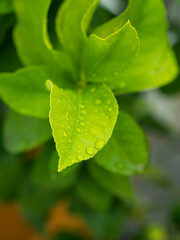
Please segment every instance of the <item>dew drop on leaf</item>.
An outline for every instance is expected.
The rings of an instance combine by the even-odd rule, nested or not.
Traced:
[[[80,134],[81,130],[80,128],[79,128],[77,128],[77,132],[79,132]]]
[[[86,154],[93,155],[94,153],[94,149],[91,147],[87,147],[86,152],[88,153]]]
[[[83,109],[82,114],[86,115],[88,113],[84,110]]]
[[[95,102],[96,105],[98,105],[102,103],[103,102],[99,99],[98,98]]]
[[[78,155],[77,158],[77,160],[81,161],[84,160],[83,156],[82,155]]]
[[[67,137],[67,133],[65,131],[63,135],[65,136],[63,137]]]
[[[95,143],[95,147],[97,150],[101,150],[104,146],[105,145],[105,141],[104,140],[100,140]]]

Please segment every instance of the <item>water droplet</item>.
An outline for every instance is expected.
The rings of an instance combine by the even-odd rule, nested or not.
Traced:
[[[112,108],[110,107],[109,106],[108,111],[112,111]]]
[[[72,141],[73,140],[69,139],[69,143],[72,143]]]
[[[70,129],[70,125],[66,126]]]
[[[80,128],[79,128],[77,128],[77,132],[79,132],[80,134],[81,130]]]
[[[59,97],[58,100],[59,104],[61,101]]]
[[[45,83],[45,85],[48,91],[51,91],[51,81],[49,80],[48,79]]]
[[[86,115],[88,113],[84,110],[80,112],[83,114]]]
[[[101,150],[104,146],[105,145],[105,141],[104,140],[100,140],[95,143],[95,147],[97,150]]]
[[[102,103],[103,102],[99,99],[98,98],[95,102],[96,105],[98,105]]]
[[[108,106],[111,102],[109,99],[107,102],[107,104]]]
[[[65,132],[63,133],[64,137],[67,137],[67,133]]]
[[[84,160],[83,156],[82,155],[78,155],[77,158],[77,160],[81,161]]]
[[[91,147],[87,147],[86,152],[88,153],[86,154],[93,155],[94,153],[94,149]]]
[[[80,149],[80,145],[76,146]]]

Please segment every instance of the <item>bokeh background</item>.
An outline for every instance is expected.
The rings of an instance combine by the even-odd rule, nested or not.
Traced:
[[[132,201],[113,202],[113,208],[109,213],[96,210],[101,208],[101,202],[97,203],[96,195],[91,196],[83,202],[79,199],[78,188],[74,187],[79,177],[77,170],[63,175],[51,175],[51,169],[56,168],[56,154],[51,151],[55,144],[50,141],[22,154],[10,155],[5,149],[13,150],[13,142],[18,141],[17,131],[13,133],[13,129],[4,136],[4,126],[10,124],[6,113],[9,109],[0,101],[0,132],[1,136],[0,143],[0,240],[47,240],[73,239],[146,240],[180,240],[180,109],[180,75],[174,82],[160,89],[146,92],[118,97],[122,108],[129,112],[139,123],[145,131],[148,137],[150,149],[150,163],[144,175],[132,177],[134,197]],[[0,72],[11,72],[22,66],[17,56],[12,40],[12,30],[16,20],[15,15],[12,13],[0,16]],[[180,2],[173,0],[165,0],[169,25],[168,37],[180,64]],[[127,0],[103,0],[94,18],[92,25],[96,23],[96,18],[102,18],[102,23],[105,16],[110,18],[122,12],[127,7]],[[49,30],[52,41],[56,42],[54,32],[52,27],[55,13],[61,1],[53,0],[49,13]],[[14,125],[17,130],[16,122],[20,121],[15,113],[11,113],[14,119]],[[21,125],[31,128],[30,122],[27,118]],[[89,208],[84,202],[95,202],[95,208]],[[19,135],[24,134],[19,127]],[[46,125],[41,129],[46,132]],[[20,144],[19,149],[24,148]]]

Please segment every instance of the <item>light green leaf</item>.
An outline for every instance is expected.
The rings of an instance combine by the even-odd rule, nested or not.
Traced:
[[[141,129],[137,124],[126,112],[120,111],[113,133],[112,137],[102,151],[99,152],[94,158],[97,163],[102,166],[106,169],[115,173],[126,175],[132,175],[136,173],[141,173],[146,165],[148,161],[148,152],[147,141],[145,135]]]
[[[92,162],[88,164],[88,168],[90,173],[95,180],[103,187],[106,189],[112,194],[120,198],[120,199],[124,198],[125,199],[132,199],[133,195],[131,185],[130,180],[128,177],[122,176],[118,174],[114,174],[114,173],[108,171]]]
[[[162,0],[153,0],[149,1],[139,0],[130,0],[129,6],[125,12],[119,16],[99,27],[93,32],[103,39],[115,32],[127,22],[127,20],[130,20],[132,25],[137,29],[139,35],[141,46],[140,53],[129,70],[122,73],[119,77],[119,82],[117,86],[117,81],[111,81],[108,85],[118,93],[123,93],[139,91],[145,89],[151,88],[158,87],[167,83],[173,80],[177,74],[178,70],[176,60],[167,40],[167,24],[165,10],[164,5]]]
[[[98,4],[99,0],[75,0],[77,1],[71,0],[65,0],[63,4],[60,8],[57,15],[56,24],[56,28],[57,34],[61,43],[63,47],[70,55],[75,57],[75,60],[79,59],[80,55],[84,42],[86,38],[86,33],[90,23],[91,19],[96,8]]]
[[[53,132],[53,135],[56,143],[56,147],[60,158],[59,163],[59,171],[75,163],[92,158],[98,151],[102,149],[109,139],[111,135],[117,118],[118,110],[118,106],[115,97],[109,88],[104,85],[93,85],[77,91],[67,90],[63,90],[52,83],[50,101],[50,121]]]
[[[52,135],[50,127],[49,122],[48,120],[34,118],[21,115],[16,113],[12,111],[10,111],[6,116],[4,120],[3,137],[4,141],[3,142],[6,150],[11,153],[13,154],[17,154],[31,149],[43,143],[49,139],[50,139]]]
[[[9,13],[13,11],[13,1],[11,0],[0,0],[0,14],[5,14]]]
[[[129,20],[121,29],[105,38],[101,38],[96,35],[92,34],[89,38],[86,44],[84,54],[85,68],[85,72],[86,80],[90,82],[108,82],[106,83],[117,82],[119,85],[119,77],[122,73],[127,71],[139,52],[139,47],[140,45],[138,35],[135,29],[131,25]]]
[[[52,0],[37,0],[39,1],[34,0],[28,1],[30,0],[14,0],[15,11],[17,16],[17,24],[15,28],[14,35],[15,44],[19,55],[22,61],[25,65],[46,64],[56,65],[56,64],[61,66],[61,68],[68,69],[72,69],[71,63],[68,57],[62,52],[53,50],[48,36],[47,27],[47,17],[48,11],[51,1]]]
[[[56,82],[59,80],[59,84],[64,87],[67,86],[66,82],[63,82],[63,79],[59,79],[60,76],[59,73],[50,68],[46,66],[30,66],[19,70],[14,73],[6,73],[0,74],[0,96],[5,103],[11,108],[16,111],[24,115],[32,116],[33,117],[48,118],[49,114],[49,92],[46,87],[45,82],[49,79]]]

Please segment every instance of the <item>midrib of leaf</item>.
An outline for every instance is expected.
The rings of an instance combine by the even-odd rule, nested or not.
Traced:
[[[76,123],[74,127],[74,130],[72,132],[72,140],[74,137],[74,141],[71,142],[70,145],[71,146],[70,151],[72,150],[75,144],[77,137],[78,139],[76,132],[76,131],[78,127],[78,120],[80,116],[80,109],[81,97],[81,93],[83,89],[78,89],[76,94],[74,95],[76,95],[77,105]],[[76,146],[75,147],[76,149]]]

